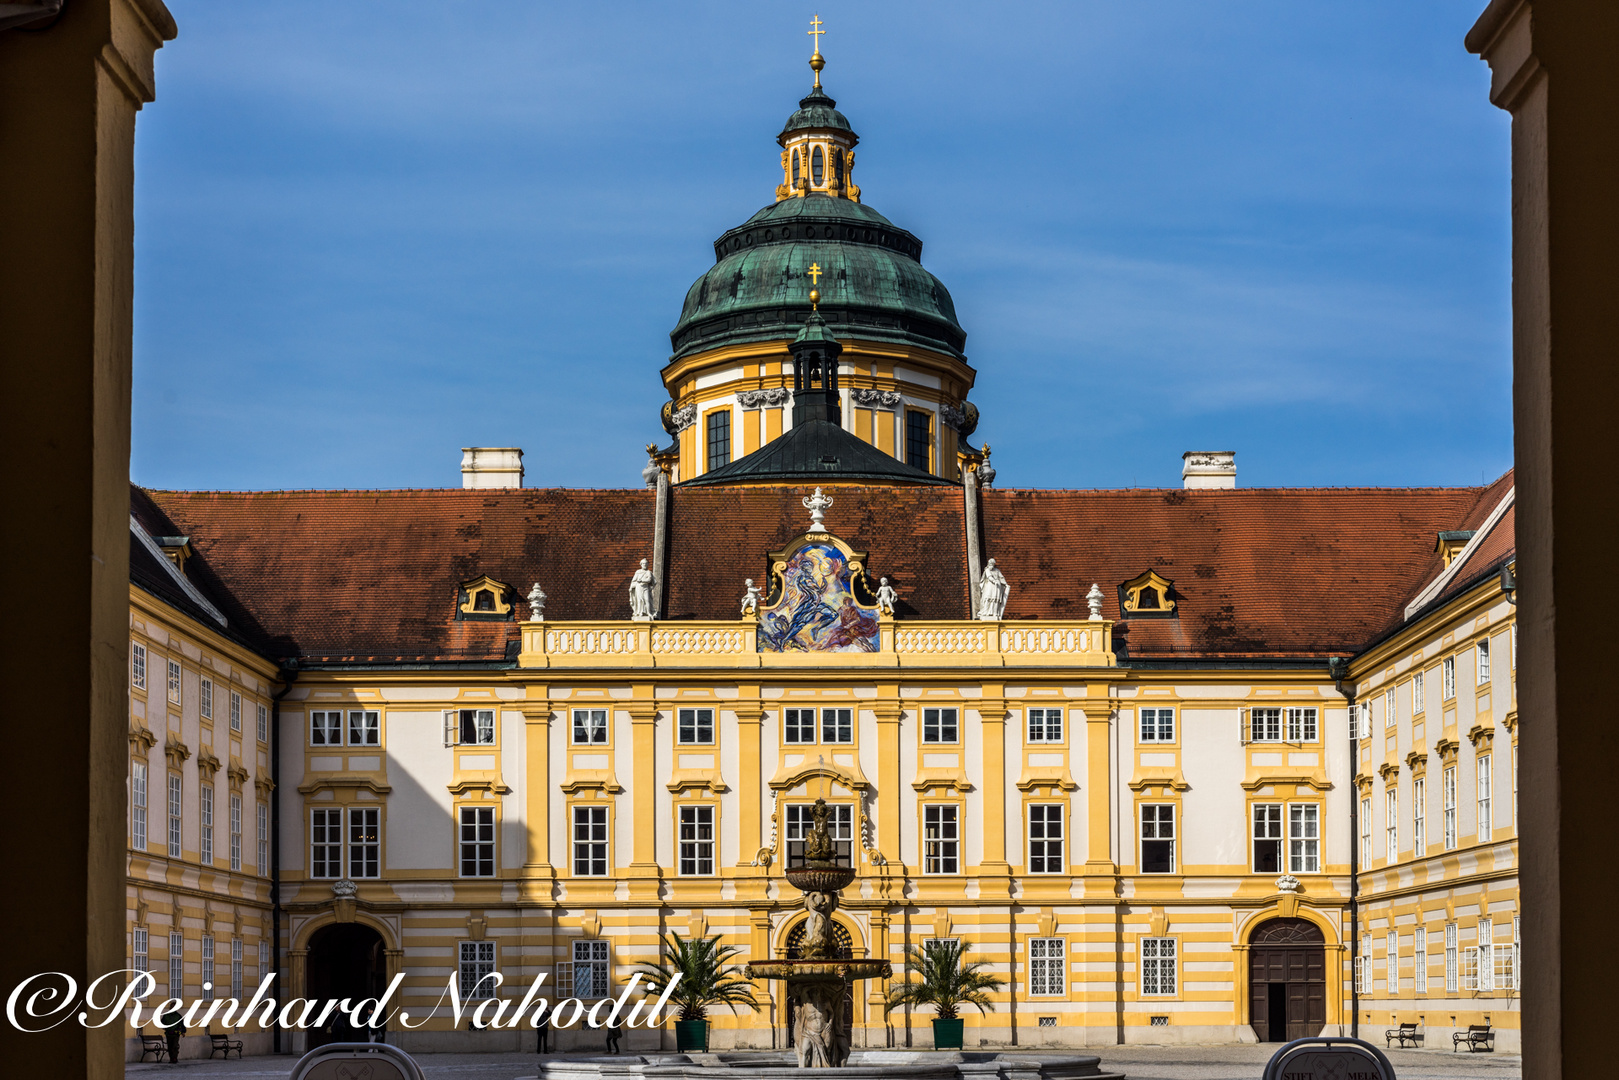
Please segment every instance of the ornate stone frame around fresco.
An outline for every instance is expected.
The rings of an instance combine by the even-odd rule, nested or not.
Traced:
[[[827,532],[808,532],[797,536],[781,548],[767,554],[767,569],[765,575],[765,595],[758,608],[758,617],[761,623],[761,651],[765,651],[762,623],[765,617],[782,603],[787,588],[786,571],[789,561],[806,546],[818,545],[832,547],[842,556],[848,569],[849,591],[856,604],[870,611],[880,624],[886,621],[877,604],[876,591],[865,571],[867,552],[855,550],[842,540]]]

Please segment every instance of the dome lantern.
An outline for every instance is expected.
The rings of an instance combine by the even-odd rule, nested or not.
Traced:
[[[859,201],[859,187],[851,181],[855,146],[859,141],[848,121],[836,108],[836,101],[824,92],[819,78],[826,62],[818,50],[818,36],[825,33],[817,15],[809,33],[815,36],[816,46],[810,63],[814,76],[811,92],[799,101],[799,108],[788,119],[778,139],[783,180],[776,188],[776,200],[818,194]]]

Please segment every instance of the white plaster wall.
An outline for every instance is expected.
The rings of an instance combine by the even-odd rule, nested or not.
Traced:
[[[1069,862],[1071,866],[1089,860],[1092,856],[1088,848],[1089,823],[1088,802],[1088,733],[1083,709],[1070,707],[1065,709],[1065,732],[1068,739],[1070,775],[1080,787],[1070,795]]]
[[[526,776],[526,726],[521,711],[503,710],[500,714],[500,761],[503,781],[512,791],[502,799],[502,825],[501,866],[508,869],[520,869],[526,861],[527,851],[526,790],[529,780]]]
[[[899,812],[900,858],[906,865],[915,867],[920,865],[919,833],[921,814],[915,791],[909,786],[918,773],[917,741],[921,720],[920,705],[903,709],[899,727],[900,791],[895,793],[895,802],[907,802],[911,810]],[[913,825],[906,829],[907,821]]]
[[[388,732],[388,778],[392,791],[388,798],[388,821],[385,862],[390,869],[453,870],[455,831],[452,813],[452,796],[448,788],[453,776],[453,750],[444,746],[444,723],[442,710],[416,711],[390,708]]]
[[[1207,709],[1189,708],[1179,707],[1182,773],[1191,788],[1182,797],[1181,847],[1180,860],[1185,865],[1244,865],[1248,858],[1246,850],[1247,816],[1244,790],[1239,784],[1246,771],[1240,728],[1240,715],[1237,709]]]
[[[676,869],[674,833],[675,829],[674,797],[666,786],[671,778],[675,759],[678,713],[677,707],[658,711],[653,742],[654,761],[648,763],[635,758],[633,766],[638,778],[643,769],[650,767],[653,774],[652,787],[654,806],[650,808],[634,807],[635,831],[654,830],[654,858],[667,875],[673,875]],[[734,724],[729,732],[716,731],[716,739],[734,738]],[[717,703],[708,700],[691,704],[710,708]],[[642,790],[642,785],[637,782],[631,790],[637,793]],[[707,749],[698,747],[690,750],[700,753]],[[716,709],[716,724],[722,723]]]
[[[1025,715],[1022,709],[1009,709],[1003,730],[1002,753],[1005,769],[1002,818],[1005,823],[1005,857],[1008,863],[1015,866],[1024,862],[1024,849],[1028,825],[1023,819],[1022,802],[1023,793],[1015,786],[1021,774],[1024,751]]]
[[[718,713],[720,726],[717,762],[728,789],[720,798],[718,859],[720,866],[733,867],[752,859],[754,852],[742,852],[740,840],[740,813],[743,799],[757,799],[758,791],[745,792],[740,789],[740,732],[736,711],[724,710]]]
[[[303,807],[303,797],[298,788],[304,781],[304,743],[307,737],[307,714],[302,707],[289,707],[284,701],[280,715],[281,777],[273,797],[281,800],[280,858],[283,872],[307,871],[306,843],[308,826]]]
[[[1322,864],[1347,866],[1350,861],[1351,844],[1359,840],[1350,836],[1352,800],[1357,797],[1353,782],[1353,766],[1349,736],[1350,717],[1347,705],[1324,707],[1322,713],[1326,774],[1328,780],[1333,786],[1323,797],[1323,820],[1321,825],[1323,836]],[[1408,770],[1402,770],[1402,813],[1409,824],[1410,789]],[[1403,837],[1404,847],[1410,848],[1411,838],[1407,835]],[[1405,739],[1409,740],[1410,728],[1408,723],[1404,728]]]

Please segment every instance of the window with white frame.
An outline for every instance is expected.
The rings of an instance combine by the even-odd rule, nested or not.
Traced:
[[[1174,710],[1170,708],[1141,708],[1139,722],[1139,741],[1143,743],[1158,742],[1173,742],[1175,738]]]
[[[493,745],[495,741],[495,714],[493,709],[461,709],[446,711],[445,716],[445,745]],[[605,721],[603,726],[605,742]]]
[[[243,944],[240,938],[233,938],[231,944],[231,996],[239,1001],[242,997],[243,981]]]
[[[1386,860],[1390,865],[1398,861],[1398,837],[1397,833],[1398,813],[1398,793],[1396,788],[1390,787],[1385,791],[1385,820]]]
[[[604,806],[575,806],[572,813],[573,825],[573,873],[577,876],[605,876],[609,873],[608,854],[608,808]]]
[[[1428,973],[1427,932],[1425,927],[1419,926],[1414,929],[1414,993],[1419,994],[1426,994],[1428,990]]]
[[[1445,657],[1441,664],[1443,698],[1448,701],[1456,696],[1455,657]]]
[[[1390,929],[1386,935],[1386,990],[1391,997],[1399,994],[1398,953],[1398,934],[1396,930]]]
[[[845,744],[853,742],[853,731],[852,710],[848,708],[823,708],[821,712],[821,742],[829,744]]]
[[[182,852],[181,812],[182,808],[182,777],[170,773],[168,778],[167,813],[167,837],[168,857],[180,859]]]
[[[1444,962],[1445,966],[1445,990],[1449,993],[1456,993],[1459,987],[1458,954],[1458,941],[1457,926],[1453,921],[1444,926],[1445,944]]]
[[[958,806],[951,804],[929,804],[924,807],[923,835],[924,843],[924,872],[930,874],[955,874],[960,872]]]
[[[144,645],[137,643],[132,643],[131,650],[131,679],[133,687],[144,691],[147,687],[147,650]]]
[[[314,746],[342,745],[342,712],[336,711],[313,710],[310,714],[310,744]]]
[[[607,998],[610,994],[610,968],[609,943],[601,939],[579,939],[572,943],[572,956],[571,973],[572,996],[585,1000]]]
[[[1476,759],[1477,833],[1477,840],[1481,843],[1490,839],[1493,831],[1492,804],[1492,756],[1482,755]]]
[[[1511,793],[1512,797],[1511,806],[1512,818],[1515,828],[1518,822],[1518,790],[1519,772],[1518,745],[1514,744],[1511,748]]]
[[[1371,819],[1372,803],[1369,797],[1360,799],[1359,808],[1359,818],[1360,864],[1362,869],[1370,868],[1372,861],[1372,823]]]
[[[1444,850],[1453,850],[1457,845],[1457,794],[1456,767],[1444,768],[1442,777]]]
[[[378,711],[366,710],[353,710],[348,713],[348,744],[352,746],[380,746],[380,717]],[[491,712],[490,724],[491,732],[489,742],[493,741],[492,731],[493,725]]]
[[[1314,707],[1289,707],[1287,711],[1287,741],[1297,743],[1318,742],[1318,710]]]
[[[145,851],[148,839],[148,766],[143,762],[132,762],[131,785],[131,847],[138,851]]]
[[[714,874],[714,806],[705,805],[687,805],[679,807],[679,872],[683,875],[707,876]]]
[[[229,863],[231,871],[240,871],[242,867],[242,807],[240,794],[232,793],[229,797],[228,813],[229,817]]]
[[[459,811],[460,835],[459,839],[460,873],[462,877],[495,877],[495,808],[490,806],[462,806]]]
[[[1360,966],[1359,977],[1361,993],[1368,995],[1373,992],[1374,974],[1374,965],[1373,936],[1368,932],[1361,935],[1361,955],[1357,961]]]
[[[1175,847],[1175,815],[1176,807],[1172,804],[1141,804],[1140,809],[1141,873],[1174,873],[1176,868]]]
[[[1139,939],[1141,967],[1141,992],[1143,996],[1174,996],[1177,991],[1177,958],[1176,939],[1167,937],[1144,937]]]
[[[795,867],[804,865],[803,842],[813,827],[813,803],[790,803],[783,806],[783,829],[786,846],[786,866]],[[847,803],[829,803],[827,807],[828,815],[828,830],[834,846],[834,861],[841,866],[852,866],[853,806]]]
[[[1516,664],[1518,636],[1516,623],[1514,622],[1509,628],[1509,665],[1511,669],[1515,670]]]
[[[1255,803],[1252,807],[1252,824],[1253,872],[1269,874],[1281,874],[1281,854],[1283,842],[1283,805],[1279,803]]]
[[[923,743],[955,743],[959,741],[958,710],[952,706],[948,708],[923,708]]]
[[[1031,743],[1059,743],[1063,741],[1063,710],[1059,708],[1029,708],[1027,712],[1027,741]]]
[[[170,702],[177,705],[181,703],[181,666],[178,661],[171,659],[167,661],[167,697]]]
[[[1479,640],[1476,646],[1476,680],[1479,685],[1488,684],[1491,680],[1490,657],[1490,639],[1486,637]]]
[[[270,868],[268,856],[268,805],[259,801],[256,805],[256,869],[260,875],[267,875]]]
[[[1282,709],[1277,707],[1257,707],[1249,709],[1249,738],[1251,742],[1280,742],[1282,738]]]
[[[1487,915],[1478,920],[1475,932],[1475,946],[1464,954],[1463,989],[1492,993],[1495,988],[1493,954],[1493,919]]]
[[[1419,858],[1425,856],[1425,777],[1418,777],[1413,780],[1412,808],[1413,818],[1413,847],[1414,855]]]
[[[201,937],[201,961],[202,1001],[213,1001],[215,997],[215,939],[210,933]]]
[[[572,743],[576,745],[604,745],[608,743],[608,709],[573,709],[572,714]]]
[[[200,789],[200,860],[203,865],[210,865],[214,858],[214,789],[211,783],[204,781]]]
[[[1062,873],[1064,869],[1063,805],[1059,804],[1032,804],[1028,806],[1029,822],[1029,870],[1030,874]]]
[[[1392,727],[1397,723],[1396,694],[1394,688],[1388,688],[1383,695],[1385,728]]]
[[[201,680],[200,699],[200,714],[202,718],[211,720],[213,716],[213,695],[214,685],[211,679],[204,676]]]
[[[1520,916],[1515,915],[1513,919],[1512,962],[1512,980],[1510,989],[1516,991],[1521,989],[1521,933]]]
[[[380,807],[350,807],[348,813],[348,873],[351,878],[375,878],[380,876]]]
[[[265,704],[259,703],[256,707],[256,738],[262,742],[268,741],[268,710]]]
[[[149,960],[149,945],[148,930],[144,927],[137,926],[132,929],[132,960],[131,967],[136,973],[135,980],[139,981],[139,973],[150,971]],[[144,1000],[148,995],[150,991],[135,994],[137,999]]]
[[[694,745],[711,745],[715,742],[714,731],[714,713],[712,708],[682,708],[678,710],[677,729],[677,740],[679,744]]]
[[[1411,688],[1411,700],[1412,712],[1414,716],[1425,712],[1425,680],[1424,673],[1419,671],[1414,673],[1410,684]]]
[[[1350,732],[1351,740],[1362,740],[1370,738],[1371,730],[1372,707],[1370,702],[1363,702],[1356,706],[1352,707],[1349,714]]]
[[[816,741],[816,710],[812,708],[789,708],[783,710],[784,742],[791,744],[810,744]]]
[[[337,808],[320,808],[311,810],[310,850],[311,854],[311,877],[325,879],[342,878],[342,810]]]
[[[1062,938],[1030,938],[1028,942],[1028,992],[1030,996],[1047,997],[1064,995],[1066,990],[1066,940]]]
[[[183,935],[178,931],[171,931],[169,936],[167,996],[173,998],[183,997],[184,961],[184,944]]]
[[[496,968],[496,950],[494,941],[461,941],[459,945],[457,982],[462,1002],[489,1000],[497,995],[497,985],[493,978]]]
[[[1289,873],[1318,873],[1320,869],[1320,808],[1318,804],[1289,804]]]
[[[229,700],[229,729],[239,733],[242,729],[242,699],[240,693],[231,690]]]

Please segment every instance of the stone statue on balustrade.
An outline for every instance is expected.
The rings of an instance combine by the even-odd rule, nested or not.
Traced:
[[[876,591],[876,599],[879,610],[884,614],[892,616],[898,599],[897,592],[889,583],[887,577],[881,577],[879,587]]]
[[[750,616],[757,616],[759,604],[763,597],[762,592],[754,584],[752,579],[745,579],[746,592],[741,602],[741,615],[745,617]]]
[[[991,558],[987,562],[979,581],[980,600],[977,618],[983,621],[997,621],[1003,618],[1009,594],[1009,585],[1004,575],[998,568],[995,559]]]
[[[638,570],[633,574],[629,588],[630,594],[631,618],[635,621],[651,621],[654,617],[653,596],[655,575],[648,569],[648,560],[642,559]]]

